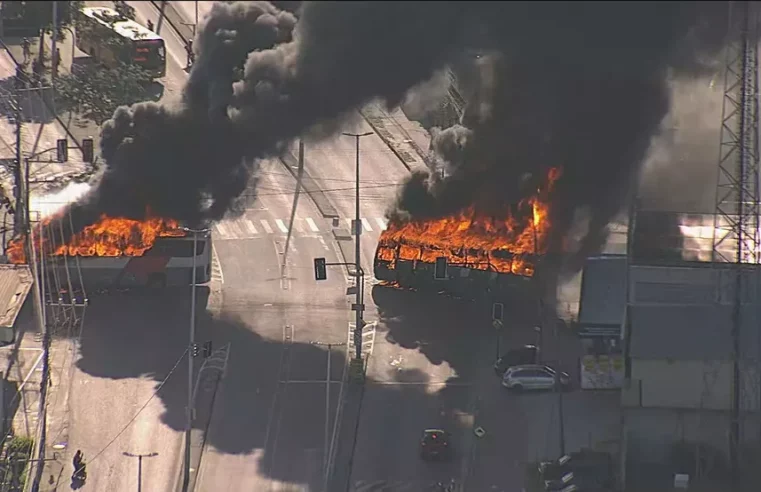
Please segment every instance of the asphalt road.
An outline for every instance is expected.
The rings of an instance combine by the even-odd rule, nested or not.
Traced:
[[[313,257],[325,257],[330,263],[339,261],[330,239],[330,227],[305,195],[300,197],[286,264],[285,277],[281,275],[283,252],[287,231],[296,181],[277,161],[264,161],[261,166],[257,201],[240,216],[227,219],[216,226],[216,248],[224,274],[222,317],[239,325],[241,330],[232,341],[232,352],[226,379],[222,383],[209,430],[207,447],[199,472],[197,490],[275,490],[281,483],[299,484],[313,490],[320,488],[324,447],[327,353],[326,348],[312,343],[346,343],[348,335],[348,307],[345,293],[346,281],[341,268],[330,270],[327,281],[316,282],[312,265]],[[341,389],[340,382],[345,365],[345,352],[341,347],[332,350],[331,407],[329,426],[333,425],[335,404]]]

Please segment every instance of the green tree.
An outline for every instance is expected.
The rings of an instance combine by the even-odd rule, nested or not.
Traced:
[[[126,1],[114,0],[113,2],[114,6],[114,10],[124,17],[131,20],[135,20],[136,16],[135,9],[129,5],[128,5]]]
[[[150,98],[149,88],[152,82],[152,77],[143,69],[135,65],[123,63],[113,69],[105,69],[98,65],[90,65],[60,76],[56,83],[56,102],[61,109],[76,112],[93,121],[99,125],[111,117],[116,108],[122,105],[128,105],[145,100]]]

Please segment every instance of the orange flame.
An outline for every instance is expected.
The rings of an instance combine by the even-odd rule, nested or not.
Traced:
[[[399,223],[392,222],[380,236],[376,259],[389,262],[389,267],[393,269],[397,259],[434,263],[437,257],[446,257],[449,264],[467,266],[474,269],[487,270],[524,276],[532,276],[535,268],[529,258],[546,253],[548,236],[551,225],[549,219],[549,196],[561,174],[560,168],[551,168],[548,174],[546,184],[533,195],[517,204],[519,210],[531,205],[532,215],[523,219],[516,218],[510,210],[504,218],[498,218],[479,215],[473,205],[456,215],[431,221]]]
[[[59,233],[51,234],[46,233],[43,239],[43,249],[48,253],[58,256],[107,257],[130,256],[141,256],[154,245],[157,237],[182,237],[187,234],[180,228],[179,222],[172,219],[157,218],[153,217],[142,221],[124,218],[116,218],[103,215],[97,223],[87,226],[79,233],[73,236],[66,245],[59,245],[55,243]],[[7,255],[10,262],[15,264],[26,263],[25,244],[26,238],[22,236],[10,242],[7,249]],[[39,249],[40,228],[35,233],[35,246]],[[47,227],[50,223],[50,219],[41,224]]]

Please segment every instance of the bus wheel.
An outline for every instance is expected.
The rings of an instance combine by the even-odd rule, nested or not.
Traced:
[[[147,284],[148,288],[165,288],[167,283],[165,274],[161,273],[154,273],[149,276]]]

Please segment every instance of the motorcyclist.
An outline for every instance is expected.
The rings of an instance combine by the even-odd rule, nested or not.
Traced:
[[[73,464],[74,470],[73,477],[83,476],[85,473],[85,466],[83,458],[83,454],[81,450],[77,450],[73,459]]]

